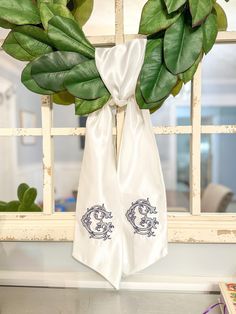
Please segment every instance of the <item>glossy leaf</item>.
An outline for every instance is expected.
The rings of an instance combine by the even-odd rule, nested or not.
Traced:
[[[36,5],[34,4],[32,0],[1,0],[0,3],[0,15],[1,19],[2,19],[16,25],[35,24],[39,24],[41,21],[38,9]]]
[[[203,25],[203,48],[205,53],[207,54],[212,48],[215,43],[218,32],[217,18],[216,14],[213,13],[209,15]]]
[[[98,71],[94,60],[89,60],[78,65],[72,69],[66,77],[64,83],[67,90],[73,95],[78,98],[90,100],[99,98],[103,96],[108,92],[102,80]]]
[[[86,115],[102,108],[108,101],[110,97],[110,95],[108,92],[103,96],[94,100],[87,100],[76,98],[75,103],[75,114],[78,115]]]
[[[54,93],[55,92],[45,89],[41,88],[35,81],[32,77],[31,72],[32,62],[28,64],[24,69],[21,76],[21,80],[22,82],[25,86],[27,88],[31,91],[38,94],[43,95],[49,95]]]
[[[164,57],[167,68],[174,74],[177,74],[185,71],[192,66],[198,57],[202,49],[203,41],[203,35],[202,28],[200,27],[193,28],[185,23],[184,16],[182,16],[166,31],[164,39]]]
[[[145,56],[144,64],[141,71],[140,80],[140,88],[143,96],[146,102],[155,102],[159,101],[168,95],[171,91],[175,85],[177,81],[177,77],[167,70],[166,66],[163,62],[163,42],[162,38],[157,40],[150,40],[147,45]]]
[[[81,55],[77,53],[69,52],[62,52],[56,51],[58,52],[53,52],[43,56],[32,63],[32,68],[31,72],[33,78],[40,87],[51,90],[57,92],[65,90],[64,83],[65,76],[68,74],[71,69],[80,63],[87,59]]]
[[[29,188],[29,187],[26,183],[22,183],[18,186],[17,193],[18,199],[21,201],[23,201],[24,194]]]
[[[76,20],[82,28],[83,25],[84,26],[90,17],[92,13],[94,4],[94,0],[74,0],[75,10],[74,8],[73,14]]]
[[[186,84],[188,82],[192,80],[195,73],[201,60],[202,60],[203,55],[202,51],[199,56],[195,62],[188,70],[183,73],[182,72],[179,76],[182,81]]]
[[[56,16],[50,20],[49,25],[48,34],[54,45],[58,50],[65,51],[77,52],[82,54],[90,58],[95,58],[95,49],[89,42],[86,38],[78,23],[70,19]]]
[[[209,15],[212,10],[213,6],[213,1],[211,0],[189,0],[189,5],[192,18],[192,25],[195,26],[201,24],[204,19]]]
[[[140,24],[139,33],[148,35],[151,34],[158,32],[167,28],[175,22],[178,18],[180,14],[179,12],[175,13],[169,14],[168,13],[163,0],[148,0],[144,7],[142,12]]]
[[[60,4],[42,3],[39,8],[40,8],[40,14],[43,26],[46,30],[48,27],[48,22],[55,16],[60,16],[69,18],[73,19],[73,16],[66,6]]]
[[[53,95],[53,102],[59,105],[70,105],[75,103],[75,97],[70,94],[66,91],[64,91]]]
[[[171,92],[171,93],[174,97],[178,95],[181,90],[183,85],[183,81],[179,79],[174,87]]]
[[[188,1],[186,0],[164,0],[167,8],[167,10],[169,14],[177,10]]]
[[[15,25],[15,24],[10,23],[5,20],[0,18],[0,27],[7,29],[11,29],[16,26]]]
[[[147,103],[144,98],[141,91],[140,86],[140,82],[139,80],[136,86],[135,96],[138,106],[139,104],[140,109],[149,109],[150,111],[154,109],[155,107],[155,111],[160,108],[166,99],[166,98],[160,100],[160,101],[152,103]]]
[[[24,25],[26,26],[19,26],[13,29],[15,39],[16,39],[20,46],[25,50],[31,55],[35,57],[38,57],[53,51],[52,47],[50,45],[50,41],[47,35],[41,28],[34,26],[28,25]]]
[[[21,61],[32,61],[35,57],[33,56],[20,46],[20,45],[16,39],[12,30],[8,35],[3,44],[2,47],[5,52],[15,58]]]
[[[218,30],[221,31],[226,31],[228,27],[228,24],[227,17],[222,7],[217,3],[215,3],[214,6],[215,9],[217,14],[217,18]]]

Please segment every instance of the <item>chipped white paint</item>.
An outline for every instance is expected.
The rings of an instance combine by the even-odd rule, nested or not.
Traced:
[[[43,192],[43,203],[44,213],[49,215],[53,213],[54,204],[54,200],[53,167],[54,163],[53,156],[53,141],[51,133],[51,129],[53,124],[52,121],[52,101],[51,96],[42,96],[42,108],[41,106],[42,116],[43,150],[43,175],[44,179]]]
[[[53,136],[81,136],[85,135],[85,128],[52,128],[52,106],[50,97],[42,96],[42,119],[43,123],[42,128],[30,128],[26,129],[8,128],[0,128],[0,136],[43,136],[44,190],[44,213],[25,213],[21,214],[9,213],[6,214],[0,213],[0,240],[7,241],[72,241],[74,229],[75,213],[53,213],[54,204],[53,165]],[[210,134],[218,133],[231,134],[236,133],[236,125],[204,126],[200,126],[201,110],[200,106],[201,102],[201,69],[199,68],[193,81],[192,94],[192,126],[154,127],[155,134],[192,134],[192,139],[191,144],[192,148],[191,161],[192,159],[191,180],[191,206],[192,214],[184,212],[169,213],[168,217],[169,225],[169,242],[204,243],[208,242],[215,243],[236,243],[236,215],[230,214],[200,214],[200,137],[201,133]],[[123,0],[115,0],[116,16],[116,33],[111,36],[99,36],[89,37],[89,39],[95,46],[111,46],[144,36],[135,34],[125,35],[123,29]],[[124,117],[123,109],[117,112],[117,124],[112,133],[117,136],[117,149],[119,149]],[[220,32],[217,37],[217,43],[236,43],[236,32]],[[0,39],[0,50],[4,40]]]
[[[200,215],[201,209],[201,188],[200,183],[201,171],[201,153],[200,149],[201,139],[201,83],[201,63],[196,72],[192,82],[191,89],[192,87],[191,96],[191,111],[192,133],[191,139],[190,162],[190,196],[190,210],[193,215]]]

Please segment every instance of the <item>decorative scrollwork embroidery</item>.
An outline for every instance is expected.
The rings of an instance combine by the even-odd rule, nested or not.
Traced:
[[[151,206],[148,197],[146,201],[146,199],[140,199],[135,202],[133,202],[131,206],[126,213],[126,216],[128,220],[133,227],[134,229],[134,233],[140,234],[141,235],[145,235],[149,237],[154,236],[156,236],[155,231],[154,233],[153,229],[157,229],[157,226],[159,223],[156,218],[157,217],[151,217],[147,215],[153,214],[157,214],[157,212],[156,207]]]
[[[111,221],[105,222],[104,220],[112,219],[113,217],[111,212],[106,211],[104,204],[102,206],[98,205],[96,205],[92,207],[87,209],[87,211],[83,216],[81,220],[81,221],[83,225],[89,233],[90,234],[90,238],[108,240],[106,239],[111,239],[110,235],[114,226]]]

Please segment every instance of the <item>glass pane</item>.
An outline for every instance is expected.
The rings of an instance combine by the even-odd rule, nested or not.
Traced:
[[[42,155],[42,137],[0,137],[0,143],[1,151],[6,153],[0,153],[0,201],[9,202],[17,199],[17,187],[22,183],[27,183],[29,186],[37,189],[37,194],[36,203],[42,207],[43,193],[43,178]],[[0,211],[6,211],[0,205]]]
[[[152,122],[154,126],[167,126],[186,125],[190,125],[190,114],[191,92],[191,83],[187,83],[189,84],[184,85],[180,93],[180,94],[175,97],[171,96],[166,100],[162,107],[158,110],[151,116]]]
[[[202,201],[202,212],[236,212],[236,165],[235,161],[236,147],[236,135],[222,134],[202,134],[201,143],[201,179]]]
[[[97,1],[94,1],[94,8],[92,14],[90,18],[84,27],[84,30],[87,36],[93,36],[110,35],[114,35],[115,33],[115,1],[113,0],[101,0]]]
[[[156,139],[159,151],[163,173],[166,188],[167,198],[167,204],[169,212],[185,212],[189,211],[189,189],[190,184],[189,179],[190,149],[190,135],[156,135]]]
[[[55,162],[54,166],[55,172],[55,211],[66,212],[75,211],[76,207],[76,201],[80,170],[83,155],[84,145],[84,137],[80,136],[58,136],[54,138],[55,158]]]
[[[203,62],[202,91],[202,124],[211,124],[215,125],[224,124],[236,124],[236,92],[235,88],[236,76],[236,44],[217,44],[209,54],[205,58]]]
[[[75,128],[80,126],[80,117],[77,115],[75,115],[75,108],[74,104],[73,104],[69,106],[58,105],[54,104],[53,109],[53,119],[54,127],[71,127]]]
[[[124,30],[126,34],[138,34],[139,28],[139,24],[141,16],[141,14],[144,4],[148,1],[144,0],[134,0],[136,1],[130,0],[124,0]]]
[[[18,61],[11,57],[7,55],[4,51],[0,51],[0,128],[3,127],[9,128],[12,127],[41,127],[41,102],[40,95],[35,94],[26,89],[21,82],[21,74],[24,67],[26,63]],[[32,112],[35,116],[35,122],[31,121],[31,125],[22,126],[21,113],[23,111],[28,111]]]

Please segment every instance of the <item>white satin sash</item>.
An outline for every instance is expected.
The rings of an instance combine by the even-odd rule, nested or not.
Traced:
[[[135,88],[145,55],[146,39],[137,39],[127,43],[110,48],[97,48],[95,57],[97,68],[107,88],[112,95],[112,99],[99,111],[89,115],[86,128],[86,143],[79,184],[73,256],[78,260],[101,274],[118,290],[122,274],[127,275],[143,269],[167,254],[167,223],[165,190],[158,151],[150,120],[150,114],[148,110],[140,110],[135,99]],[[118,163],[116,162],[115,149],[112,137],[112,105],[127,106]]]

